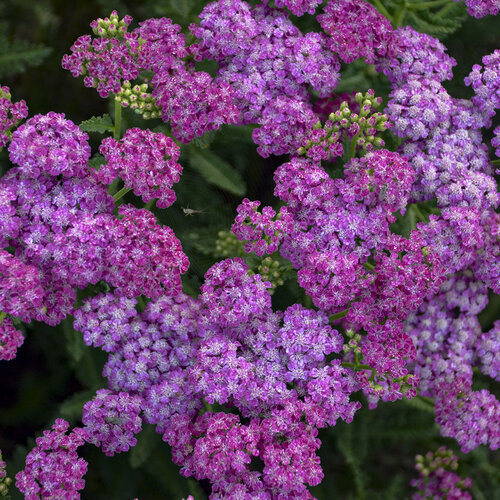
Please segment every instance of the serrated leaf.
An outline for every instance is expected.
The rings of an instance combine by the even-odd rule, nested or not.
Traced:
[[[29,66],[36,66],[42,63],[52,51],[52,48],[33,44],[25,40],[16,40],[11,42],[4,36],[0,36],[0,78],[22,72]]]
[[[68,353],[75,362],[79,362],[83,356],[85,351],[87,348],[83,340],[83,337],[81,333],[74,330],[70,319],[65,319],[62,324],[64,334],[66,341],[66,349]]]
[[[159,436],[156,434],[154,425],[147,425],[138,436],[136,446],[131,449],[129,456],[129,463],[132,468],[137,468],[141,466],[146,462],[157,447],[159,443]]]
[[[239,172],[232,168],[229,164],[214,153],[207,150],[200,152],[193,148],[189,148],[189,163],[191,167],[197,171],[204,177],[206,181],[222,189],[238,196],[243,196],[246,192],[246,186]]]
[[[104,114],[104,115],[91,118],[80,123],[79,128],[84,132],[95,132],[103,134],[107,132],[114,132],[114,127],[111,118],[108,114]]]
[[[104,156],[100,155],[96,155],[88,161],[88,166],[92,168],[97,169],[102,165],[106,163]]]
[[[58,414],[63,418],[74,421],[81,419],[82,411],[83,407],[86,402],[91,400],[95,394],[95,392],[91,390],[84,390],[74,394],[69,397],[60,405]]]

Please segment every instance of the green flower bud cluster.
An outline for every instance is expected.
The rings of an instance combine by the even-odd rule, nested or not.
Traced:
[[[265,256],[261,261],[257,267],[257,271],[262,277],[262,281],[269,281],[273,287],[268,291],[272,294],[277,287],[283,285],[284,282],[283,277],[283,269],[280,268],[280,261],[273,259],[269,256]]]
[[[419,471],[422,476],[427,477],[433,472],[439,469],[444,469],[454,471],[456,471],[458,467],[458,457],[450,450],[443,446],[434,453],[429,451],[425,456],[419,455],[415,457],[416,464],[415,468]]]
[[[124,81],[120,91],[115,96],[115,100],[121,103],[123,107],[129,107],[142,116],[143,119],[151,119],[161,117],[161,109],[156,104],[156,100],[148,91],[148,83],[133,85],[128,80]]]
[[[0,450],[0,496],[4,497],[7,496],[9,487],[12,483],[12,479],[6,475],[5,466],[6,468],[6,462],[2,460],[2,454]]]
[[[353,351],[357,358],[361,353],[361,349],[358,345],[362,338],[360,334],[356,334],[354,330],[349,329],[344,333],[349,339],[349,341],[343,345],[342,349],[346,353]]]
[[[315,124],[311,132],[309,141],[297,151],[299,155],[309,157],[314,160],[326,160],[332,157],[343,155],[343,148],[341,142],[342,135],[352,141],[350,157],[354,156],[355,148],[361,149],[365,153],[371,151],[376,147],[384,147],[385,141],[376,135],[386,130],[392,126],[386,115],[374,111],[382,102],[381,97],[375,97],[375,92],[370,89],[364,94],[360,92],[356,93],[354,97],[360,109],[357,114],[350,109],[348,102],[343,101],[337,111],[331,114],[323,126],[320,122]]]
[[[91,26],[95,35],[105,38],[122,38],[126,32],[132,20],[131,16],[126,16],[120,20],[116,10],[113,10],[109,17],[104,18],[99,18],[92,22]]]
[[[215,255],[219,257],[227,258],[238,257],[244,257],[246,254],[244,247],[244,243],[238,239],[236,235],[231,231],[228,230],[218,231],[218,236],[215,243]]]

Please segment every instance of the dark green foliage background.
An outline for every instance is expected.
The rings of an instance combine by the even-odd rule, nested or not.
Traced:
[[[117,8],[120,15],[131,14],[136,22],[152,17],[170,17],[186,29],[207,2],[192,0],[150,0],[143,2],[95,0],[70,2],[66,0],[0,0],[0,84],[9,86],[14,100],[26,99],[31,115],[50,111],[63,112],[76,123],[113,111],[111,105],[61,67],[60,60],[79,35],[90,33],[89,22]],[[107,355],[99,350],[86,347],[68,319],[57,327],[34,323],[23,327],[27,340],[14,361],[0,363],[0,447],[8,464],[8,475],[12,477],[23,467],[26,454],[34,445],[34,439],[59,416],[78,426],[83,404],[99,389],[107,385],[100,374]],[[153,210],[159,220],[174,229],[190,259],[191,267],[185,277],[184,291],[195,295],[202,281],[204,272],[217,258],[213,250],[217,231],[230,228],[238,204],[243,196],[261,200],[263,205],[274,204],[272,173],[282,160],[278,158],[262,159],[256,154],[249,127],[223,127],[220,131],[205,136],[182,150],[183,177],[176,187],[177,203],[165,210]],[[431,412],[411,402],[381,404],[377,410],[362,409],[350,425],[340,422],[335,428],[319,432],[323,444],[320,453],[326,479],[311,492],[320,499],[402,499],[411,497],[410,479],[414,476],[414,455],[436,449],[444,444],[459,452],[455,441],[441,438]],[[179,499],[192,493],[197,500],[208,497],[209,485],[181,477],[170,458],[170,450],[150,425],[146,426],[136,447],[130,453],[108,458],[91,445],[84,446],[82,454],[89,464],[83,499]],[[482,57],[500,46],[500,20],[491,16],[477,21],[465,15],[463,5],[458,5],[439,21],[432,12],[422,13],[417,19],[413,13],[401,17],[400,24],[412,23],[416,29],[428,31],[443,40],[457,63],[454,81],[444,84],[454,97],[471,97],[471,90],[463,86],[463,78]],[[473,478],[473,497],[480,500],[500,499],[500,456],[482,447],[467,455],[459,454],[461,474]],[[345,68],[338,91],[363,91],[373,87],[385,100],[390,89],[386,80],[359,60]],[[209,184],[195,167],[200,156],[213,165],[224,160],[236,173],[229,181],[233,188],[225,189]],[[290,279],[273,298],[276,308],[305,299],[294,282]],[[500,309],[499,297],[492,294],[490,304],[480,317],[484,329],[490,328]],[[166,130],[160,121],[144,122],[126,110],[123,117],[124,129],[133,126]],[[319,26],[312,17],[306,16],[296,21],[303,30],[314,30]],[[487,378],[477,377],[477,388],[485,387],[500,396],[497,389]],[[394,229],[406,234],[413,222],[407,216]],[[0,174],[10,167],[6,150],[0,153]],[[400,7],[402,0],[384,2],[391,14]],[[91,140],[95,153],[102,136],[91,132]],[[191,217],[185,217],[182,207],[204,211]],[[81,297],[101,291],[95,287],[81,293]],[[13,486],[11,492],[13,500],[22,497]],[[125,200],[143,206],[131,194]],[[209,72],[212,67],[207,63],[203,68]]]

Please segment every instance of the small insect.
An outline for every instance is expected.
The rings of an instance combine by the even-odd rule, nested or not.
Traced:
[[[106,416],[105,419],[106,422],[110,424],[117,425],[123,425],[126,421],[126,419],[122,417],[114,416]]]
[[[205,213],[205,210],[198,210],[190,209],[189,207],[185,208],[186,207],[181,207],[182,210],[185,216],[192,216],[196,214],[200,214]]]

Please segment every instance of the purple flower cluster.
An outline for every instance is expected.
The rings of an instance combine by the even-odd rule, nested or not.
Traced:
[[[464,0],[467,7],[468,13],[472,16],[476,18],[481,18],[487,15],[497,15],[500,10],[500,2],[497,0]]]
[[[107,456],[112,456],[116,453],[128,451],[132,447],[136,445],[137,441],[134,435],[140,432],[142,428],[142,420],[139,415],[142,410],[142,401],[140,397],[131,395],[125,392],[114,394],[105,388],[97,391],[96,396],[85,404],[83,409],[82,420],[87,437],[87,442],[100,447]]]
[[[4,313],[0,313],[0,360],[11,360],[15,358],[17,354],[17,349],[24,343],[24,337],[20,331],[16,329],[9,317],[5,317]]]
[[[390,22],[371,5],[363,0],[332,0],[327,3],[322,14],[317,17],[322,28],[329,36],[327,45],[330,50],[338,55],[344,62],[349,63],[359,58],[364,57],[367,64],[373,64],[381,57],[390,56],[392,44],[392,27]]]
[[[24,177],[37,178],[44,174],[48,174],[52,176],[75,177],[84,178],[88,172],[87,163],[90,157],[91,151],[88,142],[88,135],[82,132],[73,122],[65,119],[65,115],[52,112],[45,115],[38,114],[31,118],[14,132],[9,147],[9,155],[11,162],[18,166]]]
[[[227,82],[216,82],[207,72],[190,72],[179,68],[172,77],[169,71],[157,73],[152,82],[154,89],[152,95],[156,98],[157,104],[162,110],[162,117],[165,122],[172,122],[172,134],[182,142],[186,143],[210,130],[215,130],[225,123],[235,123],[239,112],[233,103],[234,97],[234,90]]]
[[[464,80],[465,84],[472,87],[476,95],[472,99],[473,104],[477,105],[481,112],[491,117],[495,114],[495,110],[500,108],[500,49],[482,58],[483,66],[478,65],[474,65],[472,71]]]
[[[5,86],[0,86],[0,150],[7,145],[12,134],[12,129],[16,127],[20,121],[28,116],[28,109],[24,100],[12,103],[11,96],[9,88]]]
[[[427,78],[436,80],[441,82],[452,78],[452,69],[457,63],[452,57],[446,54],[446,47],[438,39],[424,33],[419,33],[409,26],[395,29],[390,43],[394,44],[393,50],[384,57],[379,58],[376,62],[377,70],[384,73],[394,86],[400,86],[413,79]]]
[[[419,472],[420,477],[411,481],[411,485],[420,491],[412,496],[412,500],[422,500],[430,498],[445,498],[448,500],[469,500],[472,498],[469,492],[464,491],[472,486],[472,482],[470,478],[463,479],[455,472],[458,467],[458,457],[444,447],[440,447],[435,453],[429,452],[424,456],[417,455],[415,469]]]
[[[252,9],[246,2],[221,0],[208,4],[200,14],[201,26],[191,25],[191,31],[199,40],[199,56],[219,62],[218,79],[229,84],[235,89],[236,104],[240,112],[238,124],[258,123],[263,127],[254,131],[253,138],[259,147],[258,151],[262,155],[290,153],[302,144],[305,132],[318,120],[311,110],[307,89],[308,84],[324,96],[333,90],[338,80],[339,65],[335,55],[325,48],[325,38],[316,33],[302,34],[284,12],[261,5]]]
[[[132,189],[137,196],[141,196],[145,203],[158,198],[157,207],[166,208],[175,201],[175,193],[171,188],[179,179],[183,169],[178,163],[180,152],[179,148],[172,139],[162,134],[136,128],[128,129],[121,141],[110,137],[103,140],[100,147],[100,151],[104,156],[107,163],[99,168],[98,178],[106,184],[111,183],[118,175],[124,182],[126,187]]]
[[[305,14],[305,13],[314,14],[317,6],[321,4],[323,0],[275,0],[274,4],[276,8],[281,8],[285,7],[289,9],[293,14],[297,16],[301,16]],[[270,0],[263,0],[263,3],[268,3]]]
[[[76,450],[86,442],[87,436],[85,431],[81,428],[74,428],[68,435],[69,423],[61,419],[57,419],[51,429],[44,431],[43,436],[36,439],[36,447],[27,454],[26,461],[26,467],[16,475],[16,486],[24,494],[26,499],[35,500],[42,498],[63,498],[80,499],[79,490],[83,489],[85,484],[83,477],[87,471],[87,463],[84,459],[79,458]]]
[[[232,227],[233,233],[241,240],[245,241],[245,249],[247,253],[254,252],[259,256],[276,252],[284,235],[288,233],[291,229],[292,221],[285,208],[277,214],[271,207],[264,207],[261,214],[258,210],[260,204],[259,200],[252,202],[245,198],[236,210],[238,214]],[[276,216],[276,220],[272,219]]]
[[[84,76],[84,83],[86,87],[95,87],[101,97],[106,98],[110,93],[115,94],[119,92],[123,80],[133,80],[139,76],[141,69],[137,61],[137,55],[140,48],[139,36],[135,33],[127,33],[127,27],[133,19],[128,16],[119,22],[116,11],[113,11],[111,25],[117,29],[104,29],[99,27],[99,20],[92,22],[91,26],[99,37],[94,39],[89,35],[80,36],[70,48],[72,53],[64,55],[62,62],[62,68],[70,71],[74,77]]]

